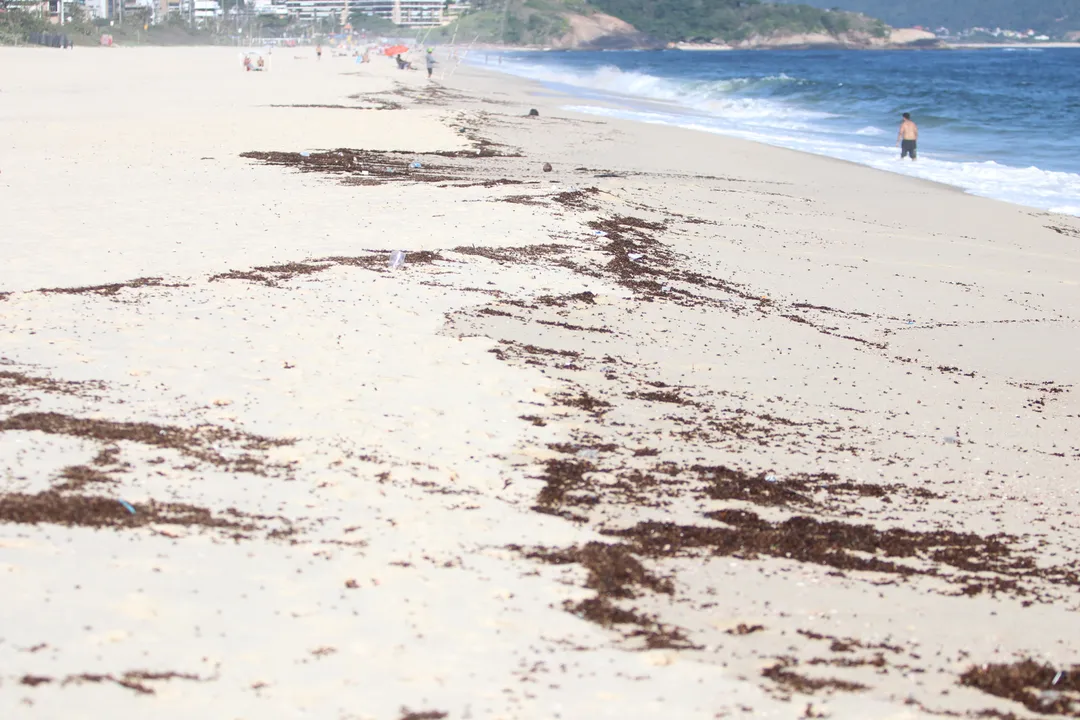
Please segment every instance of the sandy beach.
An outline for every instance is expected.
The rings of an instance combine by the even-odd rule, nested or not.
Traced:
[[[269,73],[243,73],[236,48],[72,50],[0,49],[0,249],[0,718],[283,718],[401,720],[657,718],[1080,718],[1080,399],[1080,220],[968,195],[954,188],[737,139],[571,113],[551,90],[442,59],[433,82],[382,57],[367,65],[302,49],[275,49]],[[392,250],[406,251],[402,268],[387,266]]]

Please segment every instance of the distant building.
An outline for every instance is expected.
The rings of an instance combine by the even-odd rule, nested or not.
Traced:
[[[85,0],[81,4],[89,15],[93,18],[106,18],[110,17],[112,12],[114,3],[110,0]]]
[[[204,21],[219,18],[222,14],[222,10],[221,6],[217,0],[180,0],[177,7],[176,12],[182,16],[197,21]]]
[[[387,20],[403,27],[436,27],[448,24],[471,10],[493,6],[493,0],[248,0],[245,8],[254,14],[293,18],[309,21],[331,17],[342,18],[353,12],[359,12]],[[94,18],[117,19],[134,14],[145,15],[148,23],[162,22],[171,15],[194,20],[207,20],[221,18],[225,14],[219,0],[64,0],[67,4],[82,4]],[[58,19],[59,0],[13,0],[27,7],[47,7],[49,14]]]
[[[170,13],[179,11],[181,0],[65,0],[65,5],[69,6],[76,3],[84,7],[91,17],[105,19],[120,19],[141,16],[146,23],[156,23],[163,22]],[[58,4],[58,0],[48,0],[51,6]]]
[[[444,12],[448,20],[452,21],[457,19],[471,10],[475,7],[475,3],[468,0],[458,2],[452,2],[444,6]]]
[[[444,13],[444,7],[448,4],[440,0],[352,0],[349,8],[373,16],[383,18],[403,27],[433,27],[447,24],[452,21],[449,13]],[[452,3],[459,8],[454,12],[459,13],[468,6],[468,3]]]
[[[345,0],[289,0],[286,4],[288,14],[303,20],[314,20],[334,16],[340,16],[345,5]]]
[[[290,14],[287,0],[256,0],[248,6],[258,15],[266,15],[280,17],[286,17]]]
[[[167,7],[163,13],[159,0],[122,0],[123,6],[123,12],[126,17],[130,17],[141,16],[145,22],[150,23],[162,20],[167,13]],[[121,0],[115,0],[114,4],[120,4]]]
[[[9,0],[8,7],[21,9],[40,16],[47,17],[54,23],[60,23],[60,12],[61,0]],[[95,18],[108,17],[115,3],[120,0],[62,0],[65,11],[65,16],[71,17],[72,7],[82,7],[90,17]]]

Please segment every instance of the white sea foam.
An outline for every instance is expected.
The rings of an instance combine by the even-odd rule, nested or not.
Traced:
[[[585,89],[626,99],[651,101],[674,105],[704,114],[788,129],[807,129],[814,121],[836,116],[767,99],[731,95],[735,92],[743,92],[771,85],[803,82],[784,73],[764,78],[738,78],[708,81],[678,81],[609,66],[582,71],[543,65],[522,63],[505,65],[501,69],[505,72],[547,83]]]
[[[895,147],[857,142],[844,142],[825,136],[794,132],[777,132],[773,129],[730,125],[700,116],[695,117],[671,113],[646,112],[590,106],[573,106],[566,109],[593,114],[682,127],[738,137],[768,144],[842,159],[877,168],[959,187],[973,194],[1067,214],[1080,215],[1080,174],[1042,170],[1036,167],[1018,168],[992,162],[960,162],[940,158],[931,153],[921,153],[918,162],[900,161]]]
[[[873,126],[867,126],[855,132],[856,135],[865,136],[878,136],[886,134],[886,131],[880,128]]]

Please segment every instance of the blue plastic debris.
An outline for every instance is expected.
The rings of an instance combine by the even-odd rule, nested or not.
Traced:
[[[122,500],[117,501],[131,514],[136,514],[136,510],[133,505],[132,505],[126,501]]]

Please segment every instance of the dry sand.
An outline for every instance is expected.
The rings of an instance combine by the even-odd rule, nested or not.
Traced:
[[[0,215],[3,219],[0,333],[0,718],[103,718],[868,718],[1080,716],[1078,458],[1080,222],[845,163],[688,131],[597,120],[559,110],[561,99],[525,83],[463,69],[436,86],[381,59],[367,67],[301,50],[275,52],[272,73],[242,73],[235,49],[0,50]],[[391,249],[408,250],[404,269],[385,268]]]

